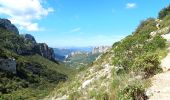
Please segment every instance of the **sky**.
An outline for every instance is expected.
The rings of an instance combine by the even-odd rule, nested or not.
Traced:
[[[115,42],[119,40],[132,33],[137,27],[141,21],[147,18],[152,17],[156,18],[160,10],[170,4],[170,0],[0,0],[0,18],[7,18],[11,20],[11,22],[17,26],[21,34],[32,34],[36,38],[37,42],[43,43],[47,43],[50,47],[81,47],[92,46],[107,45],[111,45]]]

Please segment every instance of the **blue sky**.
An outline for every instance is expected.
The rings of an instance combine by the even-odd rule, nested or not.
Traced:
[[[149,17],[154,17],[156,18],[159,11],[170,3],[170,0],[0,0],[0,16],[3,18],[7,18],[11,20],[20,29],[20,33],[27,33],[31,34],[35,37],[38,42],[44,42],[53,47],[68,47],[72,46],[76,47],[104,45],[112,45],[113,43],[130,34],[134,31],[141,21]]]

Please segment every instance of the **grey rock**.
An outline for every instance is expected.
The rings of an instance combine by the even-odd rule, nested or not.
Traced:
[[[19,34],[19,32],[15,25],[11,24],[10,20],[6,19],[1,19],[0,17],[0,28],[2,28],[12,32],[16,34]]]
[[[33,36],[30,34],[23,34],[21,35],[25,40],[30,41],[33,43],[36,43],[36,41],[34,37],[35,36]]]
[[[106,53],[105,52],[112,47],[108,46],[97,46],[99,47],[94,47],[92,51],[92,54],[102,53]]]
[[[8,71],[15,74],[16,72],[16,64],[17,66],[16,60],[11,58],[7,59],[0,58],[0,69]]]
[[[35,46],[35,50],[36,52],[37,53],[42,56],[46,58],[51,60],[55,60],[55,56],[54,51],[52,48],[48,47],[48,45],[44,43],[39,43]]]

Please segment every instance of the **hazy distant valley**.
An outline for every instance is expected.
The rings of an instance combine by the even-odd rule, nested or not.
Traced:
[[[110,48],[112,47],[106,46],[99,46],[97,47],[81,47],[77,48],[79,47],[75,48],[76,47],[70,48],[65,48],[61,49],[55,48],[54,49],[55,56],[58,61],[64,62],[66,66],[78,69],[82,67],[85,67],[89,65],[89,64],[93,64],[91,63],[96,60],[97,57],[103,53],[104,53]]]

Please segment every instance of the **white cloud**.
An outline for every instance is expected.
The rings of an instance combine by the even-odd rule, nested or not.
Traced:
[[[126,6],[127,9],[134,8],[136,7],[136,3],[127,3]]]
[[[0,0],[0,14],[2,14],[8,16],[8,17],[12,22],[13,23],[19,26],[20,29],[26,29],[28,31],[37,31],[41,30],[41,29],[38,24],[39,23],[34,22],[35,20],[39,20],[43,17],[47,16],[49,13],[55,11],[52,8],[48,7],[49,8],[44,8],[42,4],[44,2],[41,0]]]
[[[81,29],[82,28],[78,27],[73,29],[69,32],[77,32],[81,30]]]

